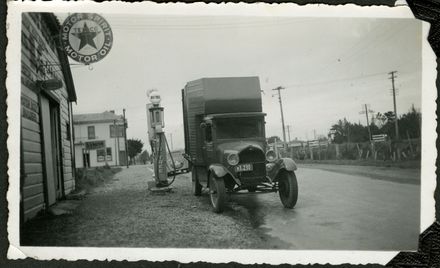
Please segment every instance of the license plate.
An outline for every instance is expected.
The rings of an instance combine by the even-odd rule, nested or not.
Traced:
[[[235,171],[237,172],[252,171],[253,169],[253,165],[251,164],[240,164],[235,167]]]

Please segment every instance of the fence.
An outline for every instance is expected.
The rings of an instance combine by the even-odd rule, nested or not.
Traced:
[[[393,141],[353,143],[334,144],[330,144],[326,142],[308,142],[310,143],[305,142],[298,146],[292,147],[285,149],[278,149],[280,153],[283,157],[290,157],[294,159],[305,160],[305,159],[316,160],[334,160],[338,159],[355,160],[390,160],[394,161],[401,160],[416,160],[420,159],[421,153],[421,143],[420,139],[413,139],[411,140],[403,140],[395,142]]]

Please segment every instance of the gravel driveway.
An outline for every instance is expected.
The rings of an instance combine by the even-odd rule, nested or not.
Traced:
[[[196,197],[192,195],[190,175],[182,175],[175,179],[172,193],[156,194],[150,192],[147,187],[147,182],[152,180],[152,172],[145,164],[122,169],[113,179],[94,189],[81,201],[71,201],[80,203],[76,210],[70,215],[48,216],[32,220],[25,225],[23,244],[28,245],[53,246],[127,247],[175,247],[218,248],[270,248],[270,238],[254,229],[246,210],[231,203],[228,209],[222,214],[213,214],[207,193],[200,197]]]

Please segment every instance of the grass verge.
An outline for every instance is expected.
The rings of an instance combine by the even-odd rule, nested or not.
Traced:
[[[123,169],[119,167],[115,167],[103,166],[105,167],[88,168],[76,169],[75,183],[76,187],[75,192],[84,190],[88,193],[91,189],[101,185],[106,182],[110,181],[116,173],[120,172]]]
[[[294,160],[299,164],[319,164],[338,165],[342,165],[365,166],[369,166],[388,167],[409,168],[413,169],[416,168],[420,169],[421,165],[421,160],[397,161],[396,162],[390,161],[385,161],[363,160]]]

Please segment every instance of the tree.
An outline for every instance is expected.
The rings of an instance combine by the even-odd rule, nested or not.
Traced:
[[[130,162],[132,163],[133,162],[133,158],[138,154],[142,152],[143,145],[144,145],[142,141],[141,140],[132,138],[127,140],[128,150],[128,154],[130,158]]]
[[[146,150],[145,150],[141,153],[140,157],[140,161],[141,160],[143,164],[146,164],[147,160],[148,162],[150,158],[148,151]]]
[[[349,123],[344,117],[344,120],[338,120],[338,122],[331,127],[329,134],[330,139],[335,143],[341,144],[339,143],[347,142],[349,139]]]
[[[328,135],[329,139],[331,139],[333,143],[360,142],[365,142],[369,141],[368,132],[368,127],[358,123],[350,123],[344,118],[343,120],[339,120],[336,124],[332,125]],[[419,138],[421,130],[421,113],[412,107],[409,111],[398,118],[399,136],[402,137]],[[379,112],[374,116],[375,120],[370,125],[370,130],[372,135],[385,134],[393,140],[395,137],[395,123],[396,117],[393,111],[389,111],[382,114]]]
[[[328,136],[329,136],[333,143],[337,143],[339,144],[349,142],[347,143],[356,142],[362,142],[369,141],[368,132],[368,127],[364,126],[359,123],[357,124],[348,122],[344,117],[344,120],[338,120],[338,122],[331,127],[330,131]],[[374,125],[370,125],[370,129],[371,127]]]
[[[402,115],[398,120],[399,130],[399,134],[401,138],[409,136],[411,138],[419,138],[421,133],[421,113],[414,108],[414,105],[409,111],[408,113]]]

